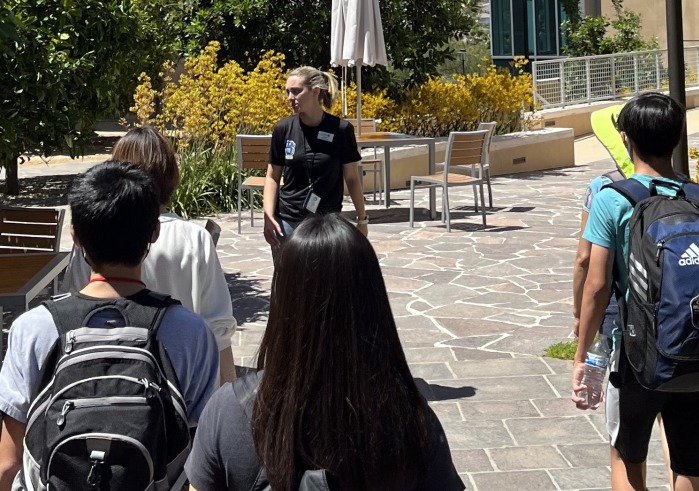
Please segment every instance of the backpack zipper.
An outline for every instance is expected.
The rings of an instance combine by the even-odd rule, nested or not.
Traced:
[[[93,407],[119,405],[134,405],[138,404],[145,405],[147,404],[147,398],[144,396],[112,396],[108,397],[85,398],[75,399],[65,401],[61,412],[56,421],[57,426],[62,427],[64,426],[67,414],[72,410]]]
[[[109,347],[112,353],[117,352],[140,354],[148,358],[149,363],[156,371],[158,378],[156,381],[159,385],[166,379],[171,392],[179,401],[179,407],[175,406],[179,413],[185,413],[183,407],[186,407],[185,399],[180,391],[164,374],[162,368],[157,362],[153,354],[149,351],[143,348],[124,346],[107,345],[105,346],[94,346],[77,350],[61,358],[58,362],[55,369],[55,374],[65,368],[81,361],[89,361],[93,357],[81,358],[84,356]],[[80,356],[81,360],[76,361]],[[183,420],[187,421],[186,416]]]
[[[697,235],[697,231],[693,232],[685,232],[671,235],[657,242],[656,247],[656,254],[655,258],[657,266],[660,266],[660,257],[666,243],[676,238],[687,236]]]
[[[93,377],[79,380],[64,387],[58,392],[51,397],[44,400],[44,402],[35,407],[31,407],[27,414],[31,416],[27,424],[27,432],[28,432],[35,420],[45,412],[45,408],[54,403],[56,399],[69,390],[84,383],[107,379],[116,379],[130,381],[141,385],[143,379],[122,375],[111,375],[105,376]],[[47,389],[51,387],[50,383]]]
[[[72,354],[64,356],[59,360],[54,371],[56,375],[62,370],[79,362],[108,357],[119,358],[121,354],[123,358],[140,360],[145,362],[155,369],[159,377],[158,381],[162,380],[164,376],[152,353],[145,349],[127,346],[103,345],[99,345],[74,351]]]
[[[66,336],[67,341],[63,351],[68,354],[73,350],[74,344],[91,342],[112,341],[145,342],[148,338],[148,329],[129,327],[121,328],[81,328],[69,331]]]

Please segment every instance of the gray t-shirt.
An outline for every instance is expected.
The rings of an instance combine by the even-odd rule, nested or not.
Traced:
[[[167,352],[179,382],[181,391],[187,405],[188,424],[195,427],[206,403],[219,386],[219,355],[215,338],[202,318],[179,304],[169,307],[162,320],[157,337]],[[14,322],[9,333],[8,350],[0,374],[0,411],[18,421],[26,423],[32,395],[36,390],[41,369],[52,347],[59,337],[51,312],[43,306],[39,306],[19,316]],[[58,301],[70,301],[69,297]]]
[[[220,388],[210,400],[201,416],[200,424],[196,433],[193,447],[185,466],[185,470],[192,486],[199,490],[250,491],[261,468],[256,453],[249,421],[244,410],[234,392],[232,383],[227,383]],[[430,408],[429,417],[437,443],[431,451],[427,474],[424,484],[414,491],[438,490],[443,491],[463,491],[465,487],[453,464],[447,440],[442,427],[434,412]]]

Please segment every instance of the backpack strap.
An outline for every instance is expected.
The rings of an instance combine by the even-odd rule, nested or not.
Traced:
[[[652,195],[651,191],[640,182],[638,180],[630,178],[604,185],[602,189],[609,188],[613,189],[626,198],[632,206],[641,201],[648,198]]]
[[[699,202],[699,184],[692,182],[684,182],[678,194],[692,201]]]

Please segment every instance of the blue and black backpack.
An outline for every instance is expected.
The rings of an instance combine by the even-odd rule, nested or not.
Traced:
[[[699,185],[689,182],[679,185],[654,179],[648,188],[633,178],[606,185],[624,196],[635,207],[629,223],[628,299],[619,298],[620,312],[623,339],[622,347],[632,371],[641,385],[649,389],[667,392],[699,392]],[[675,196],[660,195],[658,187],[672,188],[677,191]]]

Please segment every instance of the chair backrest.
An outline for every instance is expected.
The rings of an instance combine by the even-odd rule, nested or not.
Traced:
[[[271,135],[236,135],[237,155],[237,161],[239,169],[266,169],[269,162],[269,152],[271,144]]]
[[[0,207],[0,254],[46,252],[58,252],[59,250],[64,213],[64,209],[39,208]]]
[[[477,130],[486,130],[490,132],[486,137],[485,147],[486,149],[486,159],[484,162],[485,164],[489,164],[489,156],[490,146],[495,130],[497,123],[494,121],[490,122],[483,122],[479,123]]]
[[[362,118],[361,123],[361,133],[376,132],[376,120],[369,118]],[[358,129],[357,119],[348,118],[347,121],[353,125],[355,131],[355,135],[357,134],[359,127]]]
[[[205,224],[205,228],[210,235],[215,246],[216,246],[220,236],[221,228],[215,221],[211,219],[207,219]]]
[[[488,129],[479,131],[461,132],[450,132],[448,140],[446,154],[446,167],[468,165],[480,165],[485,163],[487,151],[486,146],[486,139],[489,133]]]

